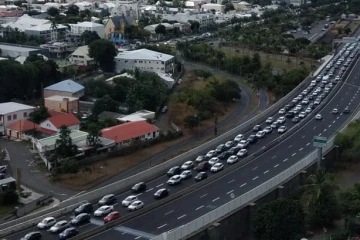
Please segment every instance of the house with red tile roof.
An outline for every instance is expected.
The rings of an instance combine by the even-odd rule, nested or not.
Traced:
[[[64,125],[68,127],[68,129],[73,130],[79,130],[80,128],[80,122],[74,114],[68,113],[65,113],[61,114],[56,114],[50,117],[44,121],[40,123],[40,127],[48,130],[56,132],[54,133],[60,132],[60,128]]]
[[[26,119],[21,119],[15,122],[14,122],[8,126],[7,127],[6,131],[6,135],[11,138],[22,139],[24,139],[26,133],[31,132],[39,127],[38,125]]]
[[[143,141],[157,138],[160,135],[159,128],[145,121],[137,121],[135,122],[129,122],[118,125],[109,128],[101,129],[102,136],[108,139],[114,140],[116,144],[125,145],[133,140],[143,140]]]

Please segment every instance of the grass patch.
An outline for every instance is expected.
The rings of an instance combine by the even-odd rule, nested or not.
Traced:
[[[20,207],[21,204],[14,204],[10,205],[1,205],[0,208],[0,217],[3,217],[14,212],[15,208],[16,207]]]

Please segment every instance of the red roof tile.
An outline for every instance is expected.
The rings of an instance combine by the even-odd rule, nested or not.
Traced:
[[[155,132],[159,130],[157,127],[144,121],[139,121],[135,122],[130,122],[114,126],[109,128],[103,129],[102,130],[102,136],[109,139],[113,140],[117,142],[122,142],[128,140],[133,139],[140,136],[145,135],[149,133]]]
[[[49,110],[48,108],[48,112],[52,118],[53,117],[60,115],[66,114],[67,113],[61,112],[60,112],[53,110]]]
[[[65,113],[63,114],[56,115],[47,119],[48,120],[57,128],[59,128],[64,125],[67,126],[71,126],[75,125],[80,124],[80,122],[76,117],[74,114]]]
[[[20,132],[23,132],[35,129],[39,127],[38,125],[26,119],[22,119],[13,123],[6,128],[13,130]]]
[[[53,135],[57,133],[57,131],[55,131],[41,127],[39,126],[36,130],[43,133],[47,135],[51,135],[49,136]]]

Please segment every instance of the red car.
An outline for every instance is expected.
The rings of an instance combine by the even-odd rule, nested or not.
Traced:
[[[104,223],[107,223],[115,220],[119,218],[120,218],[120,213],[116,211],[114,211],[110,213],[104,218]]]

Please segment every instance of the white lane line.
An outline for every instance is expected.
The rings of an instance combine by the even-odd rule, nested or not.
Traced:
[[[263,173],[265,174],[269,172],[269,170],[267,170]]]
[[[328,130],[326,129],[322,130],[325,132]]]
[[[133,238],[136,240],[141,238],[141,236],[137,236],[139,237]]]
[[[229,184],[235,181],[234,179],[228,182]]]
[[[259,167],[255,167],[251,170],[255,170]]]
[[[315,127],[312,128],[315,129],[316,129],[316,125]]]
[[[235,191],[233,190],[230,191],[226,193],[229,194],[230,194]]]
[[[279,164],[277,164],[273,166],[275,167],[273,168],[277,168],[279,165]]]
[[[161,184],[160,184],[156,186],[157,188],[162,186],[163,185],[165,184],[163,183]]]
[[[293,146],[291,145],[287,148],[291,148]]]
[[[336,122],[335,119],[332,123],[334,124]]]
[[[153,188],[149,189],[145,192],[149,192],[153,190]]]
[[[205,206],[203,205],[197,208],[196,207],[196,211],[199,210]]]
[[[296,155],[296,153],[294,153],[291,155],[292,157]]]
[[[168,215],[174,212],[174,210],[172,210],[166,213],[164,214],[167,215]]]
[[[328,127],[329,129],[331,127],[331,123]]]
[[[187,215],[185,214],[177,218],[179,220],[185,217]]]
[[[289,159],[287,158],[282,161],[285,162]]]
[[[246,184],[247,186],[247,183],[243,183],[245,184],[240,185],[240,188],[245,186]]]
[[[201,196],[199,197],[202,198],[208,195],[209,194],[205,194]]]
[[[123,235],[124,235],[127,233],[125,232],[120,233]]]
[[[158,227],[156,228],[159,229],[160,229],[166,226],[168,224],[164,224]]]
[[[336,118],[339,119],[339,116]]]
[[[142,195],[142,193],[138,193],[140,194],[134,195],[137,197],[141,195]]]
[[[321,136],[322,133],[319,133],[318,136]]]
[[[220,199],[220,197],[218,197],[214,199],[211,201],[214,202]]]
[[[305,135],[303,135],[302,138],[305,138]]]
[[[257,176],[252,179],[253,180],[255,180],[259,178],[258,176]]]
[[[306,146],[309,146],[310,144],[311,143],[307,143]]]
[[[299,151],[302,151],[303,149],[304,148],[300,148]]]
[[[271,159],[273,159],[277,156],[275,154]]]

